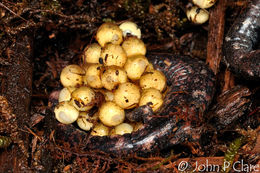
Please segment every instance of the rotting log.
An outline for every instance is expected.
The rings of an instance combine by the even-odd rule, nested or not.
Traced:
[[[25,125],[29,123],[30,117],[30,103],[32,92],[32,74],[33,70],[32,57],[32,41],[28,33],[21,33],[13,37],[6,36],[4,41],[3,39],[0,44],[5,44],[5,46],[0,46],[7,48],[4,50],[6,57],[6,62],[8,59],[8,64],[1,64],[0,68],[1,70],[1,86],[0,95],[4,96],[8,100],[8,104],[12,110],[13,114],[16,115],[16,119],[15,119],[10,122],[1,122],[7,125],[11,123],[17,123],[17,131],[10,134],[7,130],[5,135],[12,136],[13,142],[9,148],[1,150],[0,155],[0,172],[30,172],[28,162],[28,156],[29,141],[29,134],[23,131]]]

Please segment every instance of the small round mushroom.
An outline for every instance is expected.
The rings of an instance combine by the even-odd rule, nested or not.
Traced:
[[[99,118],[101,122],[107,126],[112,127],[110,126],[115,126],[120,124],[124,121],[125,117],[125,114],[124,109],[123,109],[116,104],[117,103],[111,102],[110,101],[102,104],[99,110]]]
[[[102,49],[101,56],[103,62],[105,66],[116,66],[123,67],[125,65],[127,58],[126,54],[124,50],[120,45],[112,44],[106,44],[106,46]]]
[[[209,12],[207,10],[200,8],[196,6],[193,6],[193,7],[187,10],[186,14],[188,19],[194,23],[195,24],[202,24],[206,22],[209,18]]]
[[[136,107],[138,105],[140,97],[140,90],[138,86],[133,84],[134,83],[127,82],[126,83],[120,84],[118,88],[118,89],[115,90],[114,95],[115,103],[121,107],[122,108],[126,109],[130,109]]]
[[[99,44],[95,43],[89,45],[85,48],[84,53],[82,57],[83,57],[83,62],[90,63],[99,63],[99,59],[101,54],[101,46]]]
[[[111,23],[108,22],[101,25],[98,30],[96,35],[96,39],[101,46],[102,47],[104,47],[106,43],[121,44],[121,43],[123,40],[123,33],[121,29],[115,24]]]
[[[124,69],[119,67],[114,66],[110,66],[106,68],[105,68],[103,72],[102,71],[101,80],[102,84],[107,90],[111,90],[115,88],[115,87],[121,83],[123,83],[127,82],[127,75]]]
[[[101,81],[101,77],[102,65],[100,64],[91,64],[86,68],[85,72],[86,71],[85,77],[84,75],[83,78],[84,83],[87,83],[90,87],[95,88],[102,88],[103,86]]]
[[[80,111],[86,111],[90,110],[93,106],[93,104],[91,102],[94,100],[95,96],[95,92],[89,87],[83,86],[79,88],[72,92],[72,103],[75,108]]]
[[[152,70],[152,71],[145,73],[141,77],[139,83],[140,81],[140,87],[143,89],[153,88],[157,89],[161,92],[165,89],[166,85],[166,78],[164,74],[160,71],[156,70]]]
[[[209,8],[213,6],[215,4],[216,0],[192,0],[193,3],[199,7],[204,9]]]
[[[71,99],[71,93],[68,88],[64,88],[60,91],[58,100],[59,102],[70,101]]]
[[[129,35],[135,36],[140,39],[141,37],[141,31],[135,23],[130,21],[127,21],[123,23],[118,27],[122,30],[123,34],[124,38],[125,37]]]
[[[109,128],[105,126],[101,123],[100,123],[96,125],[95,125],[91,132],[91,135],[94,136],[107,136],[109,133]]]
[[[127,56],[128,57],[136,55],[145,55],[146,53],[146,47],[143,41],[139,39],[136,37],[127,37],[125,41],[123,42],[122,47],[125,51]]]
[[[154,112],[155,112],[162,106],[163,102],[163,97],[160,91],[154,88],[151,88],[143,90],[142,94],[140,99],[139,106],[148,105],[146,104],[151,103],[150,107],[151,107]]]
[[[60,122],[64,124],[70,124],[76,121],[79,115],[79,111],[67,102],[61,102],[60,104],[55,107],[54,111],[56,119]]]
[[[128,133],[132,133],[133,129],[133,128],[130,124],[126,123],[122,123],[122,124],[116,126],[115,129],[115,134],[119,135],[123,135]]]
[[[82,85],[83,81],[83,76],[85,73],[85,72],[80,66],[76,65],[69,65],[64,68],[63,69],[61,73],[60,78],[61,82],[64,87],[74,87]]]
[[[132,56],[128,58],[126,63],[124,67],[124,68],[126,71],[128,78],[130,78],[132,80],[136,80],[140,79],[141,76],[144,72],[146,68],[149,63],[146,57],[142,55],[135,55],[137,56]]]
[[[77,123],[80,128],[86,131],[89,131],[93,126],[93,119],[91,119],[91,118],[88,114],[87,112],[81,112],[80,111],[79,116],[77,120]]]

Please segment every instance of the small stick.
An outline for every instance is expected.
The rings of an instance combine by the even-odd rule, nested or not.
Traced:
[[[235,83],[233,74],[227,69],[226,69],[224,77],[224,85],[222,91],[222,93],[228,90],[229,90],[235,86]]]
[[[1,6],[16,16],[27,22],[29,21],[19,15],[17,14],[9,8],[2,3],[0,1],[0,6]]]

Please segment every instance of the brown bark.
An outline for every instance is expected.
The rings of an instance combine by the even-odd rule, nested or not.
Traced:
[[[222,58],[222,47],[224,34],[225,14],[226,5],[227,1],[225,0],[219,0],[216,6],[210,10],[209,27],[207,50],[207,57],[206,61],[215,74],[217,74],[219,69],[219,65]]]
[[[32,91],[32,76],[33,66],[31,62],[32,53],[31,41],[27,34],[19,33],[16,38],[12,38],[12,41],[7,41],[9,42],[7,47],[6,52],[8,59],[11,63],[8,65],[0,66],[3,77],[1,83],[1,91],[0,95],[4,96],[8,101],[9,105],[13,111],[12,111],[16,118],[11,121],[4,122],[8,128],[8,124],[17,124],[16,132],[14,129],[10,132],[6,131],[6,136],[11,136],[13,143],[12,150],[7,149],[4,153],[0,153],[0,161],[4,159],[4,163],[0,168],[0,172],[29,172],[28,167],[28,150],[29,142],[28,133],[23,132],[25,124],[29,123],[30,117],[30,103]]]

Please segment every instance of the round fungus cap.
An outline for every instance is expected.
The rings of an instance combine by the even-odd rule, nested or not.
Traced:
[[[115,24],[107,22],[107,23],[102,24],[99,28],[96,35],[96,39],[101,46],[102,47],[104,47],[106,43],[118,44],[118,45],[122,43],[123,39],[123,33],[121,29]]]
[[[130,21],[127,21],[123,23],[118,27],[122,30],[123,34],[124,38],[125,37],[129,35],[135,36],[140,39],[141,37],[141,31],[135,23]]]

